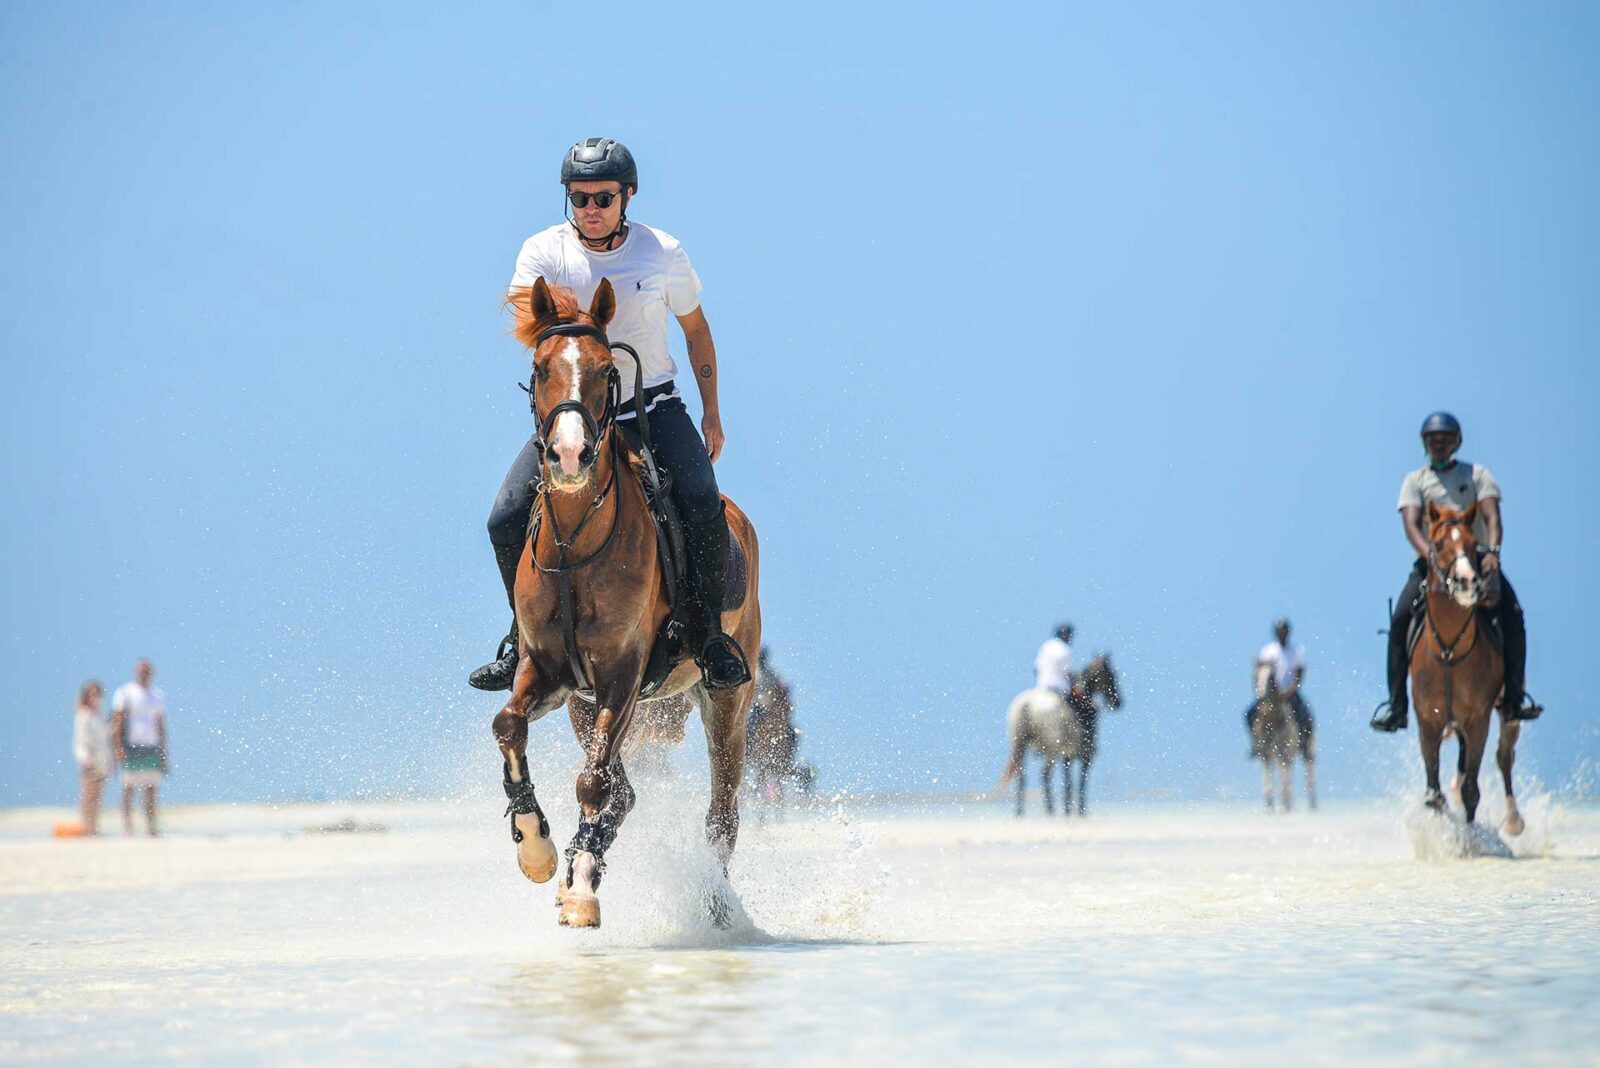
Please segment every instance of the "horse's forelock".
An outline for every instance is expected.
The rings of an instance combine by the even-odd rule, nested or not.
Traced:
[[[574,292],[566,287],[547,284],[547,289],[556,306],[555,313],[535,319],[531,307],[533,286],[512,287],[504,303],[511,308],[513,316],[513,333],[528,348],[534,348],[541,333],[555,324],[576,322],[593,324],[591,317],[580,305]]]

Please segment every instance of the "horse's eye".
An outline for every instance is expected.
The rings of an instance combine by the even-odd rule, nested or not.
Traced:
[[[536,381],[545,381],[549,376],[548,371],[545,369],[536,365],[533,369],[533,376]]]

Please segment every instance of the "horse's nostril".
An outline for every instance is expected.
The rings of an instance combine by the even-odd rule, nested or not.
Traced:
[[[580,451],[579,456],[579,463],[582,465],[587,465],[593,461],[594,457],[594,450],[591,446],[586,444]]]

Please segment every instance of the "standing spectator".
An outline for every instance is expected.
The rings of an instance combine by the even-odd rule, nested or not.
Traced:
[[[82,783],[80,805],[83,833],[92,836],[98,834],[98,821],[104,784],[112,769],[112,752],[106,723],[101,712],[103,688],[99,681],[91,679],[80,688],[75,712],[73,748]]]
[[[168,768],[167,739],[163,691],[150,685],[154,672],[150,661],[142,658],[135,666],[135,681],[125,684],[116,691],[113,700],[113,736],[118,761],[123,767],[122,809],[125,833],[133,834],[132,808],[134,790],[144,788],[148,834],[157,836],[157,791]]]

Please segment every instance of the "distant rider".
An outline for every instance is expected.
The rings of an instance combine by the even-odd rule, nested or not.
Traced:
[[[762,645],[759,651],[755,694],[748,718],[752,733],[756,723],[768,715],[778,715],[789,721],[792,716],[792,692],[788,683],[771,663],[770,646]]]
[[[1263,647],[1256,660],[1254,678],[1257,701],[1251,703],[1245,713],[1247,731],[1254,737],[1254,725],[1260,701],[1272,693],[1278,698],[1289,701],[1296,725],[1302,735],[1309,733],[1313,723],[1311,712],[1301,693],[1306,669],[1306,654],[1303,646],[1290,644],[1291,625],[1288,619],[1279,617],[1273,624],[1274,640]]]
[[[1426,503],[1461,511],[1479,505],[1473,531],[1478,544],[1480,572],[1498,595],[1489,606],[1504,641],[1504,690],[1500,708],[1508,720],[1532,720],[1543,710],[1538,705],[1525,704],[1526,636],[1524,618],[1515,590],[1500,568],[1502,538],[1501,489],[1487,467],[1456,459],[1462,440],[1461,425],[1451,413],[1439,410],[1426,417],[1420,432],[1429,462],[1404,477],[1398,503],[1404,532],[1417,557],[1395,607],[1388,635],[1387,680],[1390,697],[1374,715],[1370,726],[1386,733],[1404,729],[1408,722],[1407,680],[1409,672],[1408,635],[1421,598],[1421,586],[1427,574],[1430,545],[1422,517]]]
[[[1041,646],[1035,658],[1036,688],[1054,691],[1064,699],[1068,697],[1073,683],[1071,673],[1072,659],[1071,644],[1074,634],[1074,627],[1069,623],[1062,623],[1056,627],[1054,633]]]
[[[562,162],[560,180],[573,213],[566,220],[528,238],[519,254],[511,284],[513,292],[538,280],[574,290],[581,306],[588,307],[603,277],[611,280],[618,308],[607,330],[610,341],[629,343],[639,354],[655,461],[670,476],[671,494],[683,527],[691,595],[686,598],[688,639],[707,689],[727,689],[750,681],[744,653],[721,626],[724,568],[729,536],[713,465],[725,446],[719,406],[717,354],[700,300],[701,283],[679,241],[664,232],[626,219],[626,209],[638,187],[637,167],[628,149],[615,139],[591,138],[573,145]],[[532,437],[508,471],[488,521],[490,540],[513,613],[515,578],[525,543],[541,463]],[[675,383],[676,366],[668,350],[668,316],[680,325],[703,405],[702,438],[686,410]],[[515,620],[496,660],[472,672],[468,683],[481,690],[510,689],[518,661]],[[634,364],[621,355],[623,405],[614,419],[617,428],[635,448],[640,443],[633,403]]]

